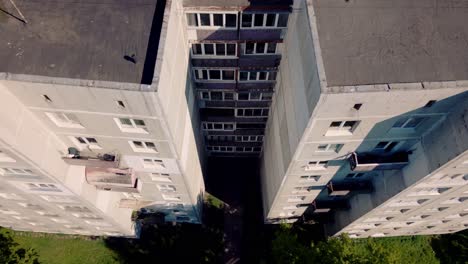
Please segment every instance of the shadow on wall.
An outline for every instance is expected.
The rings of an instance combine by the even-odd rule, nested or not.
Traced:
[[[402,175],[402,168],[397,168],[385,170],[352,170],[349,160],[351,152],[341,156],[342,160],[332,160],[328,166],[342,166],[327,184],[328,188],[324,189],[315,200],[316,208],[325,207],[333,209],[327,213],[314,213],[315,208],[311,205],[304,214],[305,219],[331,223],[329,227],[332,234],[392,197],[396,195],[426,175],[420,170]],[[373,157],[388,159],[397,158],[407,158],[410,162],[415,159],[419,152],[417,151],[418,145],[421,141],[423,132],[441,125],[445,112],[450,112],[453,106],[460,107],[468,102],[468,92],[461,93],[435,102],[429,102],[424,106],[386,120],[376,123],[370,130],[362,142],[356,149],[358,156],[373,159]],[[330,182],[334,186],[340,186],[344,189],[351,190],[347,195],[330,196],[331,191]],[[367,195],[367,198],[361,199],[370,202],[361,204],[357,207],[349,203],[355,195]],[[382,138],[412,138],[407,140],[379,140]],[[444,161],[438,167],[454,157],[446,157]],[[357,175],[360,171],[364,174]],[[368,184],[360,184],[356,183],[370,183]],[[343,206],[344,202],[348,206]]]

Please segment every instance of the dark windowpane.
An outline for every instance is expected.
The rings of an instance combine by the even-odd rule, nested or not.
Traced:
[[[239,80],[242,81],[246,81],[248,77],[248,72],[240,72]]]
[[[200,79],[207,80],[208,78],[208,71],[206,70],[202,70],[202,78]]]
[[[211,92],[211,100],[222,100],[222,92]]]
[[[386,152],[388,152],[392,150],[398,143],[399,142],[391,142],[385,149]]]
[[[236,18],[237,18],[236,14],[228,14],[224,15],[226,16],[226,25],[224,26],[229,27],[237,27],[237,23]]]
[[[335,121],[331,123],[330,127],[340,127],[342,122],[338,121]]]
[[[224,95],[224,100],[234,100],[234,94],[229,92],[225,92]]]
[[[252,14],[242,14],[242,27],[252,27]]]
[[[268,80],[274,80],[272,81],[276,80],[276,77],[277,73],[275,72],[269,72]]]
[[[202,53],[201,44],[193,44],[192,47],[193,54],[197,55],[201,55]]]
[[[221,14],[213,14],[213,18],[214,26],[223,26],[223,15]]]
[[[254,26],[257,27],[262,27],[263,25],[263,19],[264,15],[262,14],[255,14],[254,17],[255,15],[254,20]]]
[[[214,44],[204,44],[205,51],[205,55],[214,55]]]
[[[82,144],[86,144],[86,143],[83,138],[79,137],[76,137],[77,140]]]
[[[223,80],[234,80],[234,71],[230,70],[226,71],[223,71]]]
[[[209,70],[209,75],[211,80],[217,80],[221,79],[221,77],[220,70]]]
[[[200,25],[198,23],[197,15],[193,13],[189,13],[188,15],[187,13],[187,21],[189,26],[196,26]]]
[[[208,14],[200,14],[200,25],[203,26],[210,26],[210,15]]]
[[[276,52],[276,48],[277,44],[275,43],[270,43],[268,44],[267,53],[271,54],[275,54]]]
[[[387,141],[383,142],[379,142],[376,146],[375,148],[377,149],[381,149],[385,148],[385,146],[390,142],[385,142]]]
[[[259,80],[266,80],[267,78],[267,72],[259,72]]]
[[[257,72],[250,72],[250,75],[249,80],[256,80],[257,78]]]
[[[246,47],[245,54],[253,54],[255,45],[253,44],[255,43],[248,42],[247,44],[246,42]]]
[[[278,20],[277,27],[287,27],[288,18],[288,14],[279,14]]]
[[[268,27],[273,27],[275,26],[276,14],[267,14],[266,25]]]
[[[238,100],[249,100],[249,93],[239,93],[238,96]]]
[[[225,54],[225,44],[216,44],[216,55],[220,56],[224,56]]]
[[[87,139],[89,143],[97,143],[97,140],[94,138],[85,138]]]
[[[214,125],[214,129],[222,129],[223,128],[222,124],[216,123],[214,124],[212,125]]]
[[[262,109],[254,109],[253,115],[256,116],[261,116],[262,114]]]
[[[234,129],[234,125],[232,124],[225,124],[224,126],[224,130],[233,130]]]
[[[143,120],[135,119],[134,118],[134,123],[138,126],[145,126],[145,122]]]
[[[256,48],[256,53],[258,53],[263,54],[265,50],[265,43],[257,43]]]
[[[210,97],[208,92],[202,92],[202,98],[205,99],[209,99]]]
[[[231,56],[235,56],[236,54],[236,44],[227,44],[227,55]]]
[[[251,92],[250,95],[250,99],[253,100],[260,100],[260,93],[256,92]]]

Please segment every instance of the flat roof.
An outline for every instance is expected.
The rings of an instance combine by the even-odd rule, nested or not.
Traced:
[[[144,83],[144,79],[151,80],[153,76],[165,4],[164,0],[95,0],[91,1],[73,0],[44,1],[40,0],[26,0],[14,1],[28,23],[21,22],[22,17],[10,1],[0,0],[0,72],[16,74],[33,75],[77,79],[132,83]]]
[[[431,81],[445,81],[468,80],[468,0],[447,1],[427,0],[314,0],[314,6],[317,22],[319,40],[328,86],[362,85],[373,84],[400,83]]]

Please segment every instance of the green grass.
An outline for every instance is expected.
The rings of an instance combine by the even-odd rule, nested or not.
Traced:
[[[223,201],[222,201],[216,197],[208,193],[205,193],[205,201],[208,206],[212,206],[216,208],[220,209],[224,208],[225,205]]]
[[[92,239],[88,237],[79,236],[61,235],[19,232],[11,231],[11,234],[14,240],[24,248],[34,248],[38,254],[40,262],[46,264],[115,264],[120,263],[117,259],[118,255],[114,252],[106,247],[104,241],[101,239]]]

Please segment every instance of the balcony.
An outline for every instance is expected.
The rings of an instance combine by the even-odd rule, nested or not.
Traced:
[[[310,204],[301,204],[299,205],[300,207],[305,206],[310,206],[308,210],[309,212],[316,213],[327,213],[331,211],[333,209],[343,209],[345,210],[350,209],[350,205],[348,200],[346,199],[331,199],[327,200],[316,200]]]
[[[349,159],[351,170],[356,171],[361,171],[386,170],[394,170],[401,169],[409,163],[408,158],[408,154],[405,152],[401,152],[388,155],[378,155],[366,153],[359,153],[353,152]]]
[[[353,181],[351,182],[331,182],[327,185],[328,193],[329,196],[345,196],[351,193],[352,192],[365,193],[369,193],[373,191],[373,186],[371,181]]]
[[[114,154],[106,154],[84,153],[80,153],[77,149],[73,148],[68,148],[68,155],[61,158],[67,163],[71,165],[86,166],[100,168],[118,168],[119,164],[118,156]]]
[[[148,206],[154,203],[154,201],[141,200],[125,198],[119,201],[119,208],[129,208],[135,210]]]
[[[102,190],[118,192],[138,192],[137,185],[137,179],[131,169],[106,168],[92,167],[85,167],[85,175],[87,183],[93,185],[98,189]]]

